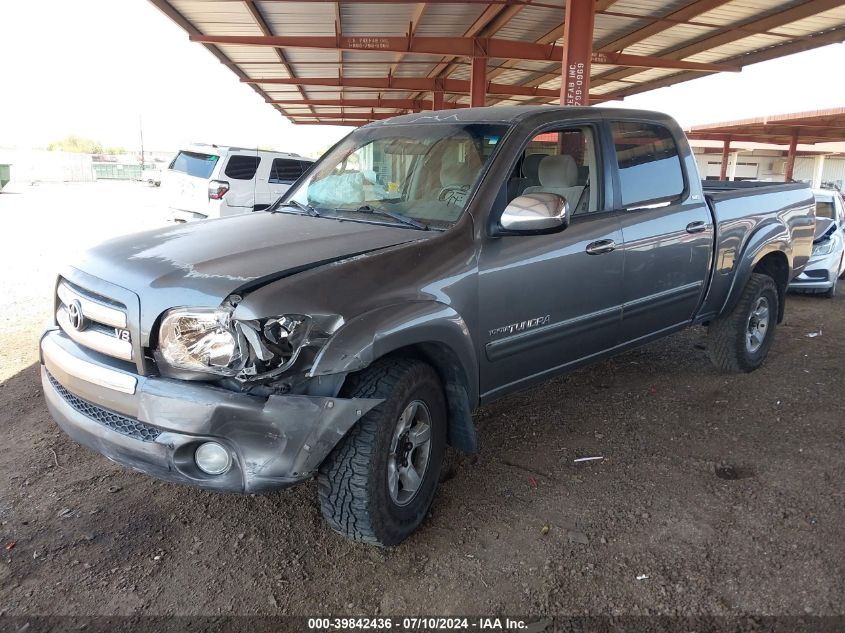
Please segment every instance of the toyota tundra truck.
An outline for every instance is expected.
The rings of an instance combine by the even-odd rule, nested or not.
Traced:
[[[509,394],[696,324],[707,326],[709,359],[722,371],[751,372],[764,362],[784,313],[785,289],[807,264],[814,237],[814,203],[810,189],[801,184],[722,185],[712,192],[701,180],[685,134],[669,116],[652,112],[591,107],[481,107],[406,115],[360,127],[337,144],[266,211],[158,229],[117,238],[93,248],[60,272],[55,287],[55,320],[40,339],[42,385],[51,415],[70,437],[118,463],[161,479],[219,491],[257,494],[317,478],[321,511],[332,530],[377,546],[398,544],[418,528],[432,505],[447,445],[466,453],[479,449],[473,409]]]

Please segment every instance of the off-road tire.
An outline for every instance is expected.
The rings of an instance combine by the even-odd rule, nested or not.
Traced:
[[[707,348],[710,359],[716,367],[729,372],[751,372],[760,367],[764,361],[773,342],[779,310],[779,294],[774,280],[766,275],[754,273],[746,285],[738,302],[731,313],[712,321],[709,326]],[[753,353],[745,346],[751,309],[762,295],[768,299],[770,315],[768,328],[761,346]]]
[[[320,466],[318,478],[320,506],[323,516],[333,530],[354,540],[381,546],[397,545],[413,533],[427,516],[437,488],[446,444],[447,428],[446,403],[442,385],[436,372],[428,365],[418,360],[399,358],[384,358],[360,373],[350,376],[341,395],[345,397],[376,398],[385,400],[362,417]],[[405,407],[415,399],[426,403],[431,416],[431,450],[427,467],[417,493],[406,506],[397,505],[391,497],[388,486],[387,465],[394,428]]]

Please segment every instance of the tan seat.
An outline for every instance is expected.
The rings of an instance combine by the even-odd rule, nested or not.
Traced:
[[[540,185],[526,188],[524,194],[537,192],[557,194],[565,198],[573,212],[584,190],[584,186],[578,186],[578,167],[571,155],[550,155],[544,157],[540,163],[538,173]]]
[[[450,153],[443,157],[439,176],[442,187],[459,186],[469,187],[474,181],[478,171],[478,165],[472,164],[469,159],[464,163],[459,163],[456,153]]]

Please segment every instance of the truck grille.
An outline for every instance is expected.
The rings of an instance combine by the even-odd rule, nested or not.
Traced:
[[[58,284],[57,292],[58,300],[57,304],[56,321],[66,335],[79,345],[124,361],[133,361],[134,357],[133,348],[127,328],[127,314],[125,306],[109,299],[83,290],[63,279]]]
[[[76,396],[62,386],[48,371],[47,376],[50,383],[59,394],[73,409],[89,418],[114,431],[131,438],[145,442],[152,442],[162,433],[159,429],[145,424],[137,420],[108,410],[86,401]]]

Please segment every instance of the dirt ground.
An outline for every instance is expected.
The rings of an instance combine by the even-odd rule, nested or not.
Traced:
[[[402,546],[383,550],[351,543],[327,530],[319,514],[314,483],[267,496],[243,497],[216,494],[159,482],[119,467],[70,441],[48,417],[39,386],[36,343],[47,301],[21,290],[0,324],[0,450],[0,615],[259,614],[345,615],[428,614],[845,614],[845,383],[842,372],[845,344],[845,300],[790,295],[785,318],[765,368],[751,375],[723,375],[711,367],[702,348],[704,330],[691,330],[501,401],[476,413],[482,449],[477,457],[456,459],[423,528]],[[27,268],[24,261],[3,269],[3,287]],[[8,227],[8,203],[0,195],[0,222]],[[602,460],[574,463],[584,456],[603,456]]]

